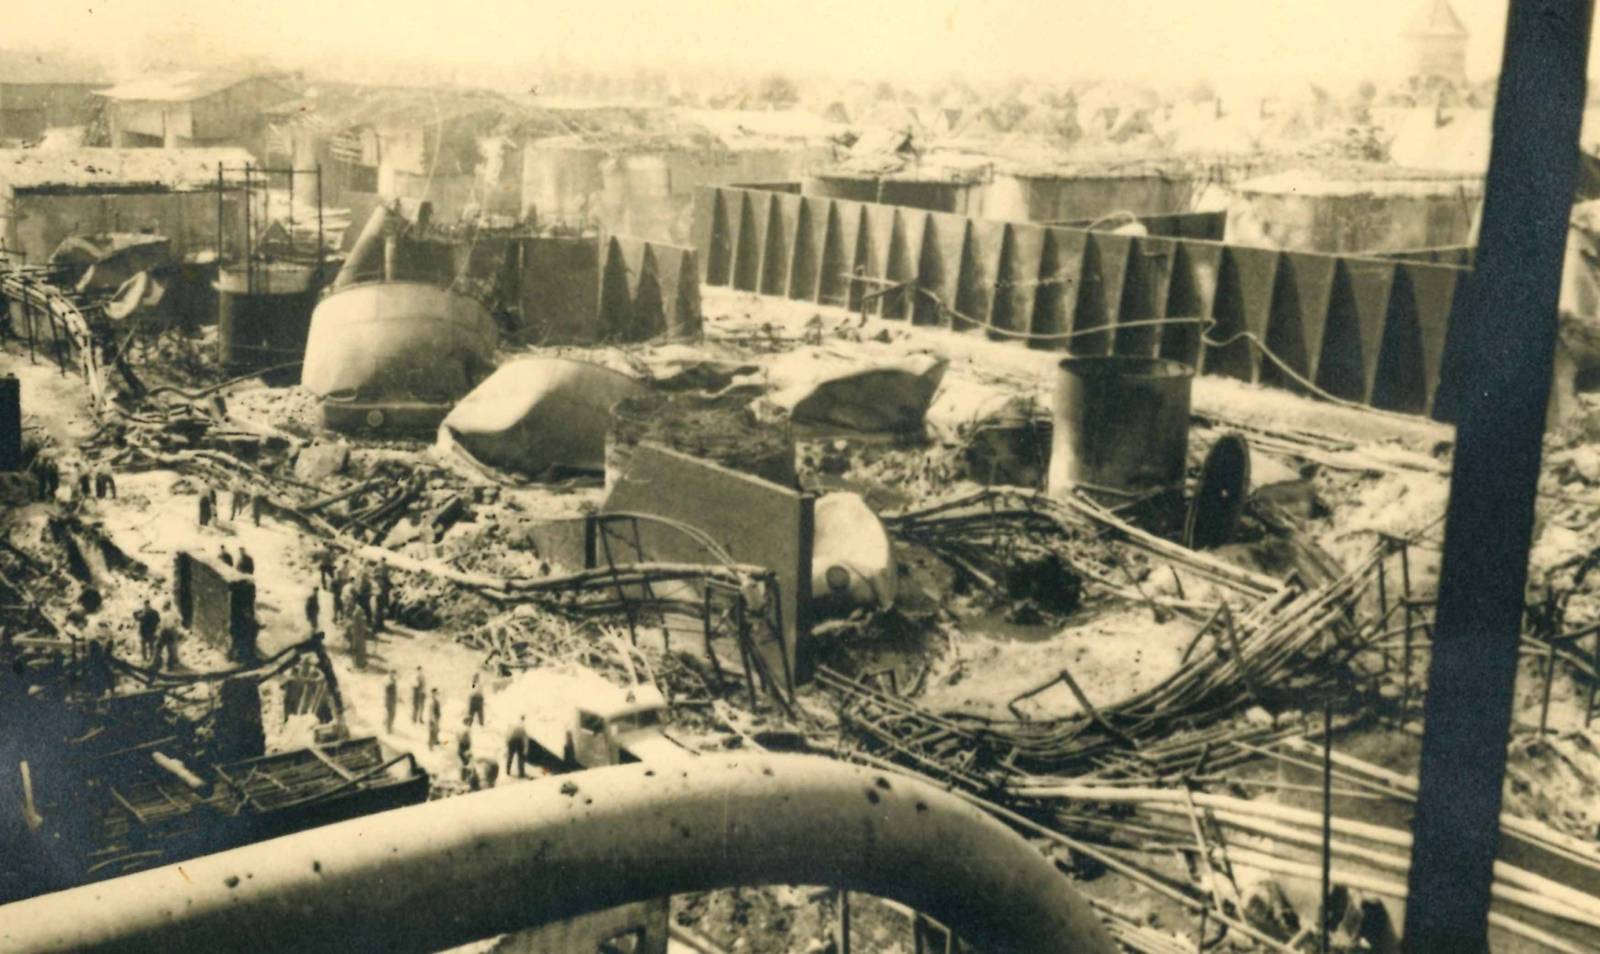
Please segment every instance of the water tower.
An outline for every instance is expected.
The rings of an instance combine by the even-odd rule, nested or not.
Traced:
[[[1447,0],[1424,0],[1402,35],[1409,51],[1411,76],[1419,78],[1440,78],[1456,84],[1466,84],[1465,63],[1469,32]]]

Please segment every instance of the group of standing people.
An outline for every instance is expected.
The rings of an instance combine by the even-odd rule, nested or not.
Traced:
[[[86,461],[80,461],[76,468],[75,478],[68,484],[70,497],[73,503],[91,498],[100,499],[117,499],[117,488],[114,474],[108,463],[101,461],[91,465]],[[63,467],[54,454],[46,451],[36,455],[30,465],[35,479],[39,498],[45,500],[53,499],[59,492],[63,482]]]
[[[347,620],[355,612],[360,611],[368,628],[376,632],[383,632],[392,592],[392,585],[387,564],[381,563],[371,570],[361,567],[353,567],[347,562],[338,560],[330,548],[323,551],[318,561],[319,583],[332,599],[332,617],[335,622]]]
[[[148,597],[142,603],[141,608],[134,613],[134,619],[138,627],[142,658],[146,665],[159,671],[165,662],[165,668],[175,670],[179,667],[178,650],[180,635],[176,627],[169,623],[163,627],[160,613],[154,609]]]
[[[220,546],[218,559],[228,566],[236,568],[242,573],[253,574],[255,567],[253,558],[241,544],[238,548],[238,555],[237,559],[231,554],[225,546]]]
[[[341,624],[347,647],[357,669],[365,669],[367,661],[368,642],[385,629],[385,611],[389,604],[391,587],[387,564],[380,564],[375,571],[355,570],[337,560],[329,547],[318,556],[319,580],[306,597],[304,608],[307,621],[313,631],[317,629],[322,607],[319,591],[326,590],[330,596],[332,620]]]
[[[242,513],[248,511],[252,522],[256,526],[260,526],[264,505],[262,496],[241,486],[235,486],[229,492],[229,521],[237,520]],[[207,484],[202,486],[197,502],[198,512],[198,525],[203,526],[214,525],[215,521],[220,518],[220,509],[217,492],[214,488]]]

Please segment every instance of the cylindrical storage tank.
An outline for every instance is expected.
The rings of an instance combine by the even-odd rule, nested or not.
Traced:
[[[1184,363],[1158,358],[1115,355],[1074,357],[1061,360],[1053,396],[1053,436],[1047,488],[1053,496],[1065,496],[1078,487],[1087,490],[1111,504],[1181,487],[1185,474],[1193,369]]]
[[[218,361],[225,369],[238,370],[275,367],[303,359],[315,300],[314,267],[309,265],[281,263],[259,263],[247,270],[240,266],[223,267],[214,286],[218,294]]]

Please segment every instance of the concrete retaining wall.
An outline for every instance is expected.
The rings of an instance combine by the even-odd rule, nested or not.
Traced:
[[[1370,254],[1389,250],[1430,248],[1464,244],[1470,237],[1474,215],[1481,202],[1481,181],[1441,184],[1437,189],[1379,193],[1257,192],[1246,189],[1234,192],[1228,207],[1226,237],[1232,243],[1291,250],[1341,254]]]
[[[690,241],[694,193],[700,187],[738,182],[797,180],[805,171],[831,158],[825,150],[784,148],[759,149],[634,151],[622,154],[572,139],[534,141],[525,146],[522,165],[522,211],[543,225],[566,224],[629,234],[652,241],[685,245]]]
[[[797,659],[797,646],[810,632],[810,587],[814,532],[814,497],[650,442],[641,442],[635,449],[627,471],[615,484],[601,509],[602,513],[644,513],[684,523],[709,535],[736,561],[766,567],[777,576],[787,659],[777,655],[779,647],[774,643],[757,644],[771,671],[780,679],[785,672],[803,680],[808,674],[803,651]],[[616,562],[648,561],[706,563],[711,557],[700,543],[680,531],[656,522],[640,521],[637,535],[611,530],[607,544]]]
[[[170,239],[174,257],[216,246],[218,218],[216,191],[179,192],[163,190],[141,191],[71,192],[17,191],[8,203],[0,203],[0,234],[10,249],[23,251],[29,264],[43,264],[61,241],[69,235],[105,232],[135,232],[148,228]],[[230,243],[236,242],[242,220],[237,202],[231,197],[224,202],[224,227]]]
[[[697,202],[695,239],[704,284],[857,309],[868,292],[890,289],[867,309],[885,317],[964,330],[986,327],[991,337],[1082,354],[1152,354],[1183,360],[1207,372],[1297,389],[1296,375],[1339,397],[1397,410],[1448,415],[1437,394],[1453,310],[1469,271],[1449,264],[1282,251],[1202,240],[1128,236],[1060,227],[972,218],[875,204],[728,188],[703,189]],[[1203,345],[1197,324],[1134,325],[1167,316],[1215,321],[1210,337],[1226,346]],[[1251,334],[1287,365],[1287,373],[1242,337]]]
[[[184,625],[210,644],[225,651],[229,660],[242,663],[255,662],[257,629],[255,611],[256,590],[254,578],[208,557],[188,551],[179,551],[175,559],[174,588],[174,604]]]

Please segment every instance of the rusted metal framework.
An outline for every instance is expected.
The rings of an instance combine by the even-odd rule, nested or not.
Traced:
[[[1118,950],[1093,911],[1049,860],[1022,838],[954,795],[898,774],[807,756],[770,756],[757,759],[703,758],[665,769],[644,764],[617,766],[410,807],[185,862],[182,871],[166,868],[0,907],[0,946],[8,950],[93,952],[173,950],[430,951],[663,894],[772,883],[817,884],[876,894],[931,914],[983,951],[1106,954]]]

